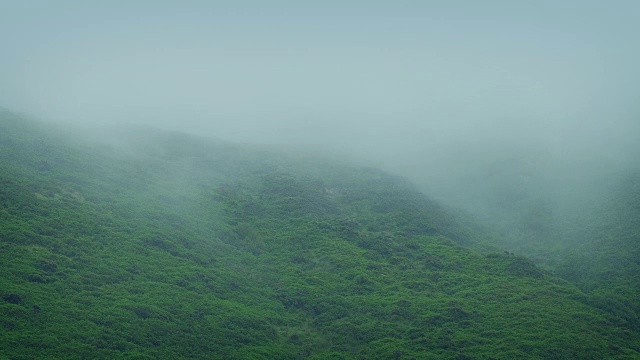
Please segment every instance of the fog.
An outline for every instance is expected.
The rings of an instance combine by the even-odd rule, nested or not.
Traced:
[[[0,1],[0,106],[41,118],[91,126],[136,123],[248,143],[313,146],[409,177],[431,195],[462,207],[483,201],[478,192],[487,191],[485,181],[505,170],[524,184],[532,177],[541,187],[562,183],[562,189],[575,188],[575,181],[593,181],[600,175],[636,165],[640,128],[639,105],[640,21],[640,1],[426,1],[380,2],[206,1]]]

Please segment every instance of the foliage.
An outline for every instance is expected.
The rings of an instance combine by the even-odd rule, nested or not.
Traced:
[[[0,294],[0,357],[15,359],[52,358],[139,359],[153,358],[228,359],[384,359],[438,358],[462,359],[565,358],[598,359],[610,357],[632,358],[640,356],[637,329],[619,326],[615,319],[631,315],[625,300],[590,297],[571,284],[546,272],[525,258],[501,252],[479,253],[472,248],[489,234],[425,196],[403,180],[372,169],[360,168],[308,155],[240,147],[213,140],[161,132],[128,133],[122,144],[106,146],[70,138],[48,126],[3,113],[0,119]],[[611,305],[622,314],[618,317],[611,316]]]

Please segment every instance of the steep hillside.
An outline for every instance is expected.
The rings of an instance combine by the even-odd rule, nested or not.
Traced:
[[[0,121],[0,357],[12,359],[52,358],[333,359],[398,359],[443,358],[460,359],[567,358],[598,359],[610,357],[633,358],[640,356],[638,333],[617,323],[617,317],[592,305],[578,288],[539,269],[529,259],[500,252],[485,254],[471,249],[492,235],[425,196],[404,180],[370,168],[360,168],[299,153],[229,144],[215,140],[142,129],[124,132],[108,143],[66,136],[63,130],[3,112]]]

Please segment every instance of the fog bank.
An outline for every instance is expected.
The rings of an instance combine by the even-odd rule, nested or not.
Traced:
[[[315,4],[283,1],[269,2],[122,2],[42,1],[4,2],[0,20],[0,43],[4,51],[0,61],[0,105],[42,118],[93,126],[118,123],[135,123],[243,142],[303,145],[323,148],[412,178],[434,195],[462,205],[473,195],[474,187],[500,164],[517,162],[521,177],[547,178],[549,182],[600,174],[636,164],[640,123],[638,101],[640,45],[635,38],[640,31],[640,3],[633,1],[571,1],[521,2],[411,1],[382,4],[358,1]]]

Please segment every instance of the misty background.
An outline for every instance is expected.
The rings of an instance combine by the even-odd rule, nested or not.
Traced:
[[[99,128],[116,124],[141,124],[246,143],[277,144],[311,147],[409,177],[430,195],[471,210],[481,211],[489,195],[497,191],[560,194],[577,198],[600,176],[638,165],[640,55],[640,2],[634,1],[415,1],[391,2],[197,1],[0,1],[0,106],[39,118]]]

